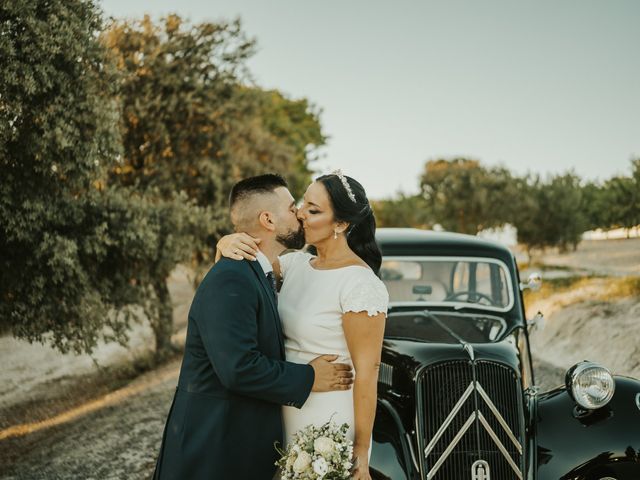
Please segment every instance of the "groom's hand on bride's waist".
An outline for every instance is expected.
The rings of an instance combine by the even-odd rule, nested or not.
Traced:
[[[308,364],[313,367],[315,376],[312,391],[315,392],[322,392],[342,390],[346,390],[350,389],[353,383],[353,374],[351,365],[342,363],[332,363],[339,357],[336,355],[323,355],[316,358]]]

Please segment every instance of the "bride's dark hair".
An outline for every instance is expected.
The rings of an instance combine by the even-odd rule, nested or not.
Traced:
[[[368,264],[377,275],[381,267],[382,256],[380,250],[375,240],[376,221],[372,210],[363,187],[359,182],[352,178],[341,174],[329,174],[318,177],[316,181],[321,182],[327,190],[331,203],[336,221],[348,223],[349,226],[346,231],[347,242],[352,251]],[[350,192],[343,183],[343,179],[348,182]]]

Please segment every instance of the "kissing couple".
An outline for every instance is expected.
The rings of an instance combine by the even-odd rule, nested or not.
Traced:
[[[167,419],[154,479],[271,480],[276,474],[275,463],[279,457],[273,443],[290,443],[294,434],[310,425],[320,426],[331,420],[350,425],[346,436],[353,442],[354,480],[371,479],[368,466],[377,394],[377,383],[389,294],[378,276],[382,257],[375,240],[376,221],[364,189],[358,181],[337,171],[317,178],[307,189],[299,209],[282,176],[272,173],[244,179],[233,186],[230,196],[230,216],[236,233],[221,238],[217,245],[217,260],[197,289],[189,312],[185,349],[177,389]]]

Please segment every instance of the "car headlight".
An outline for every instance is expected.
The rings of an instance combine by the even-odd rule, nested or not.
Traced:
[[[586,409],[593,410],[603,407],[610,401],[614,394],[615,390],[615,382],[611,374],[608,369],[592,362],[584,361],[575,365],[569,369],[566,375],[566,386],[572,397],[577,404]]]

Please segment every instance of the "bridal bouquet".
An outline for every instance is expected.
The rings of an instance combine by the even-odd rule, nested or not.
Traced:
[[[347,432],[350,426],[345,423],[338,427],[332,420],[321,426],[309,425],[295,433],[286,451],[276,448],[282,457],[275,464],[280,467],[282,480],[342,480],[350,479],[351,475],[353,446],[352,441],[347,438]]]

